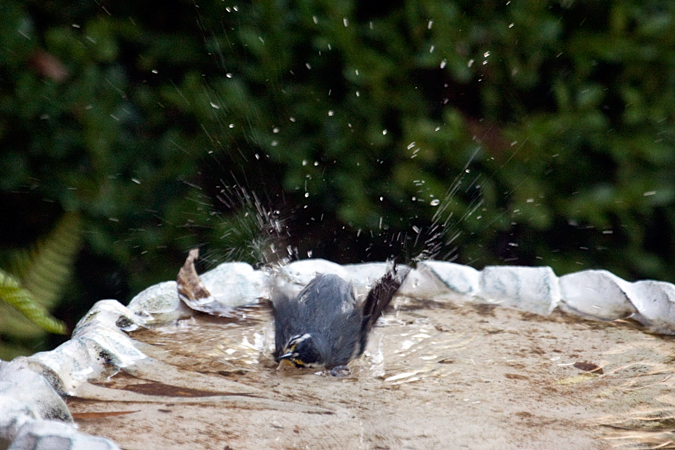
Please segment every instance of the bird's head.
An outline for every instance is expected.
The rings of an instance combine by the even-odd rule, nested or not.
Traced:
[[[286,360],[290,361],[297,367],[311,367],[320,363],[321,355],[312,335],[305,333],[306,334],[293,336],[288,342],[284,348],[284,354],[278,357],[278,361]]]

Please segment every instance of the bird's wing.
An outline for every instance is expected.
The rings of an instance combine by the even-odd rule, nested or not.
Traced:
[[[389,305],[391,301],[410,271],[409,267],[398,268],[395,264],[370,290],[363,304],[363,314],[362,331],[366,334],[370,331],[380,317]]]

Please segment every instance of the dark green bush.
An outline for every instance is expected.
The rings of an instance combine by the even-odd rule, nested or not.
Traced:
[[[674,281],[673,239],[675,180],[675,4],[669,1],[449,2],[434,1],[356,2],[347,0],[263,1],[249,3],[169,1],[160,8],[141,2],[112,3],[46,2],[4,0],[0,6],[0,200],[4,243],[9,247],[23,246],[47,229],[64,210],[82,213],[86,245],[80,257],[78,277],[62,313],[103,297],[126,299],[151,283],[174,277],[187,249],[201,244],[212,262],[231,257],[258,261],[271,251],[247,244],[258,233],[268,233],[271,221],[250,222],[254,192],[268,211],[279,210],[285,240],[274,245],[342,262],[379,259],[401,254],[409,259],[423,252],[479,267],[496,263],[550,265],[560,274],[587,268],[605,268],[630,279],[653,278]],[[226,189],[239,183],[246,193]]]

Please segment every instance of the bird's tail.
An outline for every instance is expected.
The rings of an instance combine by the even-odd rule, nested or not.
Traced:
[[[373,327],[379,318],[384,312],[397,292],[410,271],[409,267],[404,266],[400,268],[394,263],[393,267],[371,288],[364,302],[362,329],[367,334]]]

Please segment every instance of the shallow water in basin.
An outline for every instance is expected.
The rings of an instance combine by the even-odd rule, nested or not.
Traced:
[[[240,379],[250,372],[255,372],[255,378],[266,377],[273,379],[278,376],[277,369],[287,376],[312,374],[322,376],[329,376],[321,369],[296,369],[292,367],[279,367],[272,357],[274,346],[274,332],[271,311],[266,305],[238,309],[234,318],[220,318],[204,315],[180,321],[175,324],[132,333],[133,338],[152,345],[155,349],[148,349],[147,354],[157,353],[158,358],[187,370],[205,373],[218,373],[225,376],[236,376]],[[424,376],[444,377],[453,372],[451,365],[475,337],[465,332],[455,332],[451,327],[431,318],[429,313],[420,313],[422,305],[413,302],[380,320],[379,325],[371,335],[367,349],[363,357],[350,364],[350,377],[367,380],[373,378],[390,382],[414,381]],[[385,350],[388,354],[386,365],[384,355]],[[436,303],[437,308],[445,306]]]
[[[364,357],[350,363],[351,375],[339,379],[316,369],[279,368],[272,358],[273,334],[271,311],[264,305],[240,309],[232,319],[199,315],[173,324],[130,334],[142,351],[159,362],[127,370],[69,400],[69,406],[84,432],[109,436],[126,449],[169,448],[462,448],[648,448],[667,434],[668,417],[675,415],[672,338],[648,335],[630,324],[591,322],[557,313],[547,318],[502,308],[398,299],[396,308],[376,326]]]

